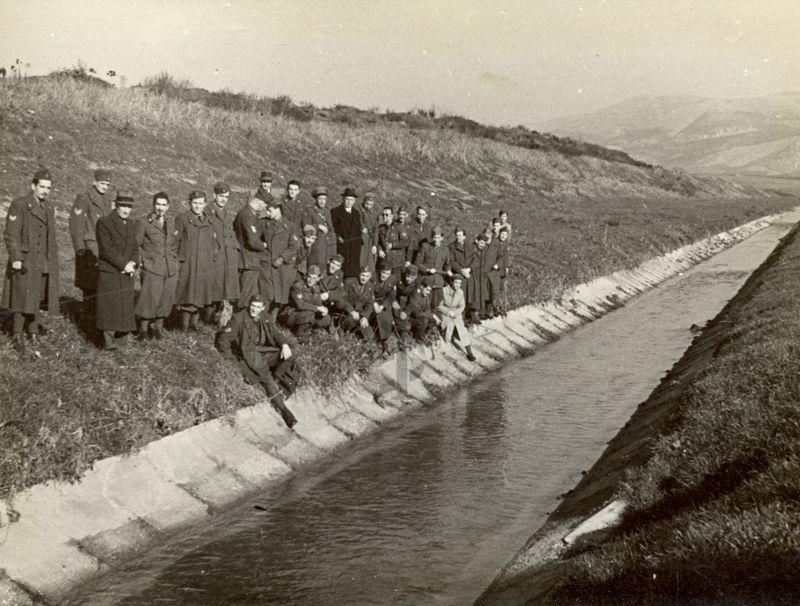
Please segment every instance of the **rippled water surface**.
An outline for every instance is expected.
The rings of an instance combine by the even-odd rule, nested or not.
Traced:
[[[388,429],[341,454],[333,461],[292,480],[278,492],[268,493],[214,519],[211,525],[174,541],[85,589],[72,603],[144,605],[161,604],[298,604],[321,605],[355,604],[450,605],[470,604],[557,504],[558,495],[572,487],[622,425],[691,342],[691,324],[703,325],[734,295],[746,277],[766,257],[787,225],[768,229],[613,312],[435,404],[405,416]]]

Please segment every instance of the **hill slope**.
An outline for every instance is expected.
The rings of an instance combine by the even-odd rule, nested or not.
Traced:
[[[714,99],[688,96],[636,97],[589,114],[563,117],[549,122],[546,126],[556,133],[585,139],[603,145],[621,149],[642,160],[670,167],[676,167],[697,172],[720,173],[730,172],[777,175],[796,173],[800,166],[800,93],[788,92],[773,96],[739,99]]]

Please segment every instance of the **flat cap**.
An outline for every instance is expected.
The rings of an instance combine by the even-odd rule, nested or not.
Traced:
[[[479,234],[476,239],[476,241],[478,241],[487,242],[488,240],[487,236],[484,234]]]
[[[327,188],[323,187],[316,187],[311,191],[311,195],[313,198],[317,198],[319,196],[323,195],[327,196],[328,192]]]
[[[132,206],[134,201],[134,196],[132,192],[128,190],[117,190],[114,202],[119,205],[125,205]]]
[[[196,199],[205,198],[206,198],[206,195],[204,191],[200,190],[192,190],[189,195],[189,200],[190,202]]]
[[[107,169],[98,168],[94,173],[94,180],[97,182],[107,182],[111,181],[112,175],[111,171]]]
[[[375,193],[370,191],[371,192],[366,192],[364,196],[364,201],[370,201],[370,200],[374,201],[378,198],[377,197]]]
[[[302,232],[304,236],[309,235],[316,235],[317,231],[315,227],[312,225],[305,225],[302,230]]]
[[[335,261],[339,263],[343,263],[344,262],[344,258],[340,253],[339,255],[338,253],[331,256],[330,261]]]
[[[342,197],[351,197],[358,198],[358,195],[355,189],[351,187],[347,187],[342,193]]]
[[[35,172],[32,179],[35,183],[40,180],[51,180],[52,182],[52,177],[48,169],[44,168],[41,168]]]
[[[322,271],[319,265],[313,264],[308,267],[307,271],[307,275],[316,276],[320,276],[322,272]]]
[[[222,182],[218,182],[214,185],[213,190],[215,194],[219,194],[230,193],[230,187],[226,183]]]
[[[260,174],[260,181],[272,182],[273,181],[273,177],[271,173],[267,171],[262,171]]]
[[[251,296],[249,300],[248,304],[251,305],[255,303],[261,303],[266,305],[266,301],[264,297],[257,293]]]

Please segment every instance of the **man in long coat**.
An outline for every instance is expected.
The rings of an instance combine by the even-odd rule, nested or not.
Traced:
[[[373,288],[373,295],[374,321],[377,337],[382,349],[382,353],[389,354],[388,340],[393,330],[393,310],[392,306],[395,300],[396,292],[397,276],[393,274],[389,265],[381,267]]]
[[[165,192],[157,192],[153,198],[153,210],[137,223],[137,239],[140,248],[141,266],[141,290],[135,308],[135,312],[139,319],[139,338],[162,339],[164,319],[169,316],[174,304],[178,273],[178,231],[173,217],[168,215],[169,199]]]
[[[183,332],[199,329],[200,314],[203,313],[206,320],[210,319],[209,311],[213,303],[221,299],[216,279],[216,263],[221,262],[223,245],[219,240],[214,221],[206,213],[206,196],[204,192],[195,190],[189,194],[190,210],[176,216],[176,226],[178,231],[179,245],[178,251],[180,266],[176,291],[176,304],[181,307]]]
[[[476,239],[470,268],[471,274],[467,284],[467,299],[471,320],[479,320],[483,318],[492,317],[494,313],[494,300],[499,290],[499,280],[498,247],[487,245],[487,235],[481,233]]]
[[[246,205],[238,212],[234,220],[234,232],[239,244],[240,255],[239,272],[240,296],[239,301],[241,307],[248,302],[253,295],[259,294],[259,278],[263,259],[265,258],[267,245],[263,238],[264,224],[259,217],[265,212],[267,204],[266,197],[272,198],[265,193],[263,198],[257,195],[250,199]]]
[[[386,267],[390,268],[394,275],[399,277],[407,263],[406,259],[408,246],[408,236],[406,228],[402,223],[395,221],[392,207],[385,207],[382,212],[383,223],[379,226],[378,249],[379,263],[381,268]]]
[[[327,189],[323,187],[318,187],[311,191],[314,202],[307,210],[301,221],[303,227],[310,225],[314,227],[317,233],[317,239],[309,254],[308,265],[318,265],[324,269],[327,265],[329,260],[337,252],[337,238],[331,217],[331,210],[327,207],[328,197]]]
[[[84,192],[77,195],[69,216],[69,229],[75,253],[75,286],[82,291],[86,312],[94,311],[94,296],[97,288],[98,272],[98,251],[96,239],[96,225],[99,218],[106,215],[111,209],[110,203],[105,197],[111,183],[111,171],[104,169],[97,169],[94,173],[94,181],[91,188]]]
[[[115,208],[112,212],[98,220],[96,228],[96,236],[98,247],[98,267],[99,273],[96,300],[96,328],[102,332],[105,350],[113,350],[127,340],[127,333],[136,330],[134,302],[134,276],[139,256],[136,221],[129,219],[134,199],[132,193],[127,191],[118,191],[114,200]]]
[[[376,266],[378,242],[379,233],[378,229],[380,217],[375,207],[376,195],[372,192],[366,192],[360,209],[362,225],[362,240],[360,260],[360,265],[370,267],[374,275]]]
[[[442,290],[445,284],[444,276],[450,272],[450,261],[449,248],[443,244],[443,230],[437,226],[431,231],[430,239],[423,242],[415,257],[415,263],[419,269],[421,275],[431,277],[432,283],[431,306],[436,309],[442,299]]]
[[[285,220],[282,215],[280,201],[274,199],[267,207],[266,221],[262,235],[266,246],[266,254],[262,259],[261,270],[259,280],[259,288],[260,292],[268,302],[270,314],[274,322],[280,310],[289,302],[289,293],[296,276],[295,263],[297,248],[300,244],[297,225]]]
[[[217,283],[216,288],[222,298],[216,303],[220,312],[226,301],[235,307],[240,295],[239,275],[240,251],[240,245],[233,226],[236,214],[228,205],[230,194],[230,188],[226,183],[218,182],[213,187],[214,194],[212,203],[208,205],[206,210],[209,216],[213,220],[217,233],[217,239],[222,245],[219,261],[216,265],[216,272],[215,279]]]
[[[45,301],[49,313],[58,313],[58,256],[54,208],[47,201],[52,185],[52,177],[47,169],[41,169],[34,174],[31,185],[31,192],[12,201],[7,213],[4,240],[8,254],[8,262],[5,274],[2,303],[13,314],[12,333],[15,349],[22,354],[25,347],[23,332],[27,328],[28,335],[34,339],[46,331],[40,321],[40,308]]]
[[[463,276],[464,280],[464,284],[468,284],[470,278],[471,272],[472,257],[474,249],[474,245],[470,245],[467,241],[466,232],[462,227],[456,227],[454,231],[455,240],[449,244],[450,270],[452,274],[459,274]],[[467,289],[464,288],[465,301],[468,309],[470,301],[468,297]]]
[[[416,210],[416,217],[407,227],[408,238],[407,261],[412,262],[423,244],[428,241],[428,237],[430,232],[430,228],[427,220],[428,216],[428,212],[423,206],[418,206]]]
[[[344,258],[343,271],[345,277],[358,277],[362,240],[362,223],[360,213],[354,206],[358,197],[356,191],[352,188],[346,188],[342,195],[343,200],[340,205],[331,210],[331,216],[337,239],[337,250]]]
[[[308,209],[308,205],[300,196],[301,183],[297,180],[293,179],[287,183],[287,193],[283,200],[281,207],[283,216],[286,221],[296,224],[300,224]]]
[[[254,295],[248,300],[249,306],[233,315],[229,323],[217,339],[217,344],[223,356],[237,361],[246,380],[263,386],[273,406],[281,415],[286,425],[290,428],[296,424],[297,420],[286,405],[283,390],[290,396],[294,389],[294,358],[289,338],[277,329],[273,321],[265,311],[266,305],[265,299],[259,295]]]

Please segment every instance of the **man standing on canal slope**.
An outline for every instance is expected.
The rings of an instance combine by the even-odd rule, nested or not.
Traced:
[[[75,286],[83,292],[84,312],[90,316],[94,313],[94,297],[97,289],[98,271],[98,248],[96,238],[96,225],[99,218],[109,213],[111,206],[105,197],[111,183],[111,171],[104,169],[97,169],[94,173],[94,181],[91,188],[76,197],[69,218],[69,229],[75,253]]]
[[[49,313],[58,313],[58,257],[54,208],[47,201],[52,185],[52,177],[47,169],[40,169],[33,176],[30,193],[12,201],[7,213],[4,240],[8,254],[8,262],[5,274],[2,303],[13,314],[12,335],[15,350],[22,354],[25,349],[23,330],[27,327],[27,334],[33,341],[46,332],[40,321],[40,306],[45,302]]]
[[[360,212],[354,206],[358,197],[355,189],[347,187],[342,194],[342,203],[331,210],[331,218],[337,238],[338,253],[344,257],[343,270],[345,278],[358,277],[362,242],[362,224]]]
[[[287,427],[292,428],[298,421],[286,405],[283,390],[290,396],[294,389],[294,359],[289,338],[282,334],[266,312],[266,299],[259,295],[253,295],[249,300],[249,306],[233,315],[230,321],[218,338],[217,344],[224,357],[237,361],[247,382],[262,384],[274,408],[279,412]]]

